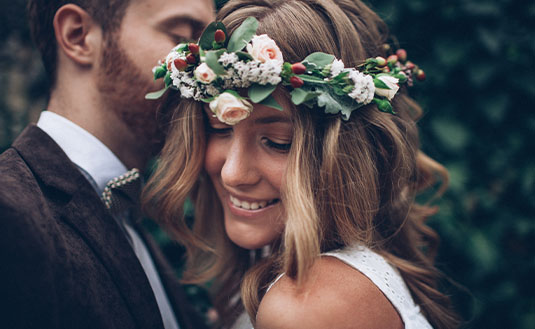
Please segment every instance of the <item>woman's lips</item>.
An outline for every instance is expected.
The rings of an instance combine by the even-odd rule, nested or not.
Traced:
[[[269,210],[278,203],[281,199],[260,200],[256,200],[250,199],[246,201],[245,200],[241,200],[237,197],[229,195],[228,203],[230,211],[235,215],[239,216],[248,217],[256,216],[261,214]]]

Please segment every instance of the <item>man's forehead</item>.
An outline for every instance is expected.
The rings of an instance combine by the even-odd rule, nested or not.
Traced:
[[[133,0],[127,10],[134,11],[139,15],[144,16],[149,20],[156,21],[166,21],[181,18],[204,25],[214,20],[215,15],[214,2],[211,0],[138,0]]]

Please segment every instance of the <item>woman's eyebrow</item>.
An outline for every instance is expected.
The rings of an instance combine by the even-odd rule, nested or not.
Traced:
[[[278,116],[270,116],[268,117],[263,117],[255,119],[254,122],[256,124],[262,124],[281,123],[290,123],[290,119],[286,117]]]

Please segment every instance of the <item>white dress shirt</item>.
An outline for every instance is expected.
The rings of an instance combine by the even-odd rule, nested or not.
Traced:
[[[112,151],[93,135],[69,120],[55,113],[48,111],[43,111],[36,125],[50,136],[60,147],[68,157],[80,170],[93,186],[97,194],[101,196],[107,183],[112,179],[123,174],[128,170]],[[124,231],[147,276],[155,296],[163,321],[165,329],[178,329],[178,323],[174,314],[151,256],[142,239],[126,220],[116,220]]]

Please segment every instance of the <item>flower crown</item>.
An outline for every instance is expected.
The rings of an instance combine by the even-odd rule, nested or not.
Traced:
[[[249,101],[282,110],[272,94],[279,83],[289,88],[292,104],[314,108],[319,107],[329,114],[341,114],[344,120],[348,120],[353,111],[372,102],[382,111],[395,114],[390,102],[399,90],[399,84],[413,85],[413,76],[420,80],[425,80],[425,73],[407,59],[406,51],[401,49],[386,59],[382,57],[370,58],[355,68],[346,68],[341,60],[336,59],[334,55],[318,52],[312,53],[300,62],[292,64],[284,61],[282,54],[275,42],[266,35],[256,35],[258,21],[253,17],[249,17],[239,26],[229,38],[225,27],[221,22],[213,22],[204,31],[198,43],[183,43],[176,46],[153,70],[155,80],[163,78],[165,86],[162,90],[147,94],[146,99],[157,99],[170,88],[180,91],[181,97],[209,103],[212,111],[222,122],[233,125],[249,116],[253,108]],[[247,97],[240,96],[235,90],[247,88]]]

